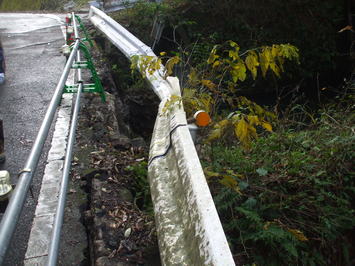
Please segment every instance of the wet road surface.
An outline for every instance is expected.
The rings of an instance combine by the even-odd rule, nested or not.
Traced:
[[[13,182],[16,183],[16,175],[23,168],[28,155],[60,76],[65,63],[65,58],[60,54],[59,49],[64,43],[60,25],[60,18],[54,15],[36,14],[9,14],[0,13],[0,35],[4,48],[6,60],[6,83],[0,87],[0,116],[4,123],[6,164],[0,165],[0,169],[5,169],[10,172]],[[33,180],[33,186],[34,198],[28,196],[12,242],[7,254],[4,265],[22,265],[27,246],[27,240],[29,235],[43,172],[45,159],[49,146],[51,135],[45,144],[45,149]]]

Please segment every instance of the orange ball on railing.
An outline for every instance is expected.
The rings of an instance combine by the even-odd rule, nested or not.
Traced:
[[[198,111],[194,114],[195,121],[195,124],[200,127],[204,127],[208,125],[211,121],[211,119],[208,113],[202,110]]]

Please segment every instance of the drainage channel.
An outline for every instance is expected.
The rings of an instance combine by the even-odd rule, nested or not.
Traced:
[[[82,263],[90,260],[92,265],[160,265],[160,260],[153,216],[151,208],[149,211],[150,197],[146,174],[146,164],[148,147],[143,138],[131,138],[120,133],[120,129],[117,122],[115,109],[116,101],[121,101],[113,95],[107,94],[107,104],[102,104],[97,98],[87,95],[83,98],[82,115],[79,120],[77,142],[74,158],[72,176],[69,191],[69,199],[66,217],[72,217],[75,223],[76,213],[81,212],[80,221],[85,225],[89,244],[86,256]],[[72,226],[69,218],[64,225],[64,231],[68,230],[69,237]],[[71,240],[67,243],[63,246],[68,246]],[[63,257],[67,253],[63,250]]]

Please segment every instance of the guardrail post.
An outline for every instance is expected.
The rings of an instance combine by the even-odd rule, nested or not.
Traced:
[[[68,14],[66,20],[68,21],[67,30],[67,44],[70,45],[74,40],[74,38],[81,41],[79,47],[79,48],[84,54],[86,61],[77,61],[73,64],[72,68],[77,69],[81,69],[85,68],[90,70],[94,84],[83,84],[82,88],[84,93],[85,92],[99,93],[103,102],[105,102],[106,98],[102,84],[94,66],[92,58],[88,48],[83,42],[89,42],[91,48],[93,44],[79,16],[74,14]],[[79,84],[74,85],[65,85],[64,89],[64,93],[76,93],[78,90]],[[81,30],[85,33],[86,38],[80,39],[77,28],[76,20],[78,20]],[[72,48],[72,46],[69,47]]]
[[[75,18],[78,20],[81,30],[84,32],[85,38],[81,40],[84,41],[89,42],[91,48],[95,47],[94,46],[92,41],[84,25],[83,24],[81,19],[80,16],[76,15],[75,14]]]

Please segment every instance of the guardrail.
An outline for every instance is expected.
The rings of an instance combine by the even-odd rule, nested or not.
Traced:
[[[77,52],[79,48],[80,40],[77,39],[74,44],[71,52],[64,69],[47,110],[45,116],[33,145],[29,156],[24,167],[21,171],[15,188],[9,200],[9,203],[1,220],[0,227],[0,266],[3,261],[14,232],[26,198],[33,176],[38,164],[41,153],[56,111],[61,99],[64,86],[75,58]]]
[[[57,259],[59,251],[59,247],[61,231],[62,226],[64,217],[65,207],[66,198],[67,194],[70,171],[72,159],[73,148],[75,140],[75,132],[77,127],[77,123],[80,109],[80,101],[83,90],[83,86],[82,73],[80,68],[77,68],[77,74],[78,84],[77,93],[75,101],[74,109],[71,122],[70,129],[65,157],[61,182],[58,200],[58,204],[54,221],[48,256],[47,266],[55,266],[57,263]],[[74,13],[72,13],[72,17],[74,30],[74,35],[76,40],[80,40],[77,27],[76,20]],[[76,54],[76,62],[81,62],[81,57],[79,49]]]
[[[172,95],[181,95],[178,78],[167,77],[166,81],[163,77],[164,70],[162,66],[160,71],[156,71],[153,75],[145,74],[152,88],[161,100],[151,143],[148,171],[155,215],[161,259],[164,265],[235,265],[211,195],[196,151],[187,126],[186,116],[182,107],[174,103],[170,109],[163,114],[163,108]],[[133,55],[150,56],[155,56],[152,50],[119,24],[103,12],[91,6],[89,17],[92,23],[106,35],[116,47],[130,59]]]
[[[63,93],[77,93],[75,103],[66,150],[61,182],[56,213],[53,225],[52,235],[49,248],[47,265],[56,265],[59,247],[61,229],[63,222],[67,189],[69,178],[76,127],[80,108],[80,98],[83,92],[95,92],[101,95],[103,102],[105,98],[102,86],[92,63],[90,55],[83,41],[91,41],[87,38],[81,39],[78,33],[76,18],[80,22],[79,17],[72,13],[73,26],[75,35],[70,46],[66,46],[68,58],[66,64],[48,108],[41,126],[24,168],[20,172],[18,181],[15,188],[10,197],[8,205],[0,224],[0,265],[2,264],[24,204],[34,173],[37,167],[42,150],[57,109],[61,101]],[[83,84],[81,69],[86,68],[90,70],[95,84]],[[72,86],[65,86],[70,70],[77,69],[77,84]],[[86,61],[81,61],[80,51],[84,52]],[[69,25],[67,25],[67,34],[68,32]],[[49,201],[54,199],[48,199]]]

